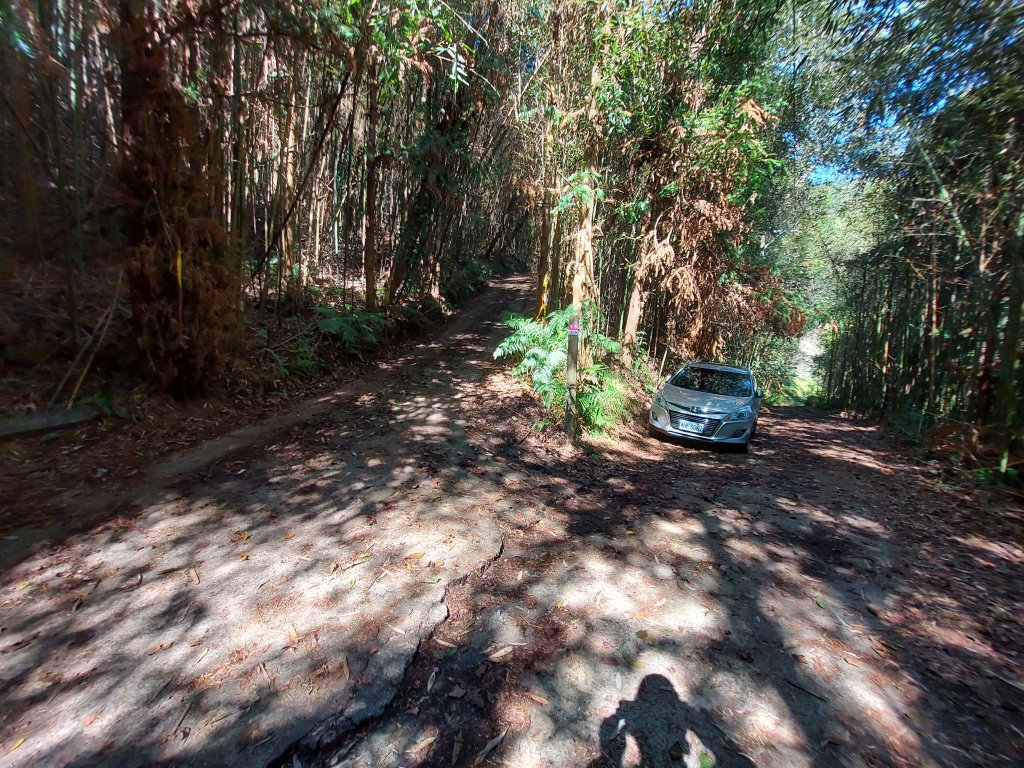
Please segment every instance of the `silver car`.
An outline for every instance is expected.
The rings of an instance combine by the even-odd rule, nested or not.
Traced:
[[[719,444],[736,446],[745,452],[756,432],[758,416],[764,394],[749,369],[715,364],[694,362],[669,377],[660,391],[656,394],[650,410],[649,423],[653,433]]]

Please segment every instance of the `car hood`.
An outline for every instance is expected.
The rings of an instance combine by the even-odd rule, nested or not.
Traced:
[[[700,408],[700,412],[727,413],[734,411],[750,403],[750,397],[734,397],[694,391],[680,388],[667,384],[661,391],[662,396],[671,403],[686,408]]]

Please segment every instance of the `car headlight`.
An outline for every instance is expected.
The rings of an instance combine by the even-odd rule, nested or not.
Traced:
[[[657,394],[654,400],[655,404],[663,408],[667,408],[668,404],[667,400],[660,394]]]
[[[753,414],[752,410],[749,406],[745,406],[729,415],[725,421],[745,421],[753,418]]]

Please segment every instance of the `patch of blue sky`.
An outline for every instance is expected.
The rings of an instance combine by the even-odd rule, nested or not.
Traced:
[[[818,163],[812,167],[807,176],[809,182],[812,186],[816,186],[840,182],[844,182],[853,180],[857,178],[857,174],[831,163]]]

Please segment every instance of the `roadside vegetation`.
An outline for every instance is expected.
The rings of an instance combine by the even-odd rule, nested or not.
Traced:
[[[1007,0],[891,2],[611,2],[555,0],[536,3],[327,0],[138,0],[70,2],[0,3],[0,58],[6,74],[0,120],[0,282],[0,394],[6,414],[121,398],[140,389],[185,400],[224,393],[256,399],[404,344],[410,334],[440,320],[494,276],[533,268],[536,303],[502,347],[558,421],[562,370],[559,349],[567,307],[592,307],[584,343],[582,404],[588,425],[606,431],[620,418],[629,372],[661,373],[693,358],[751,365],[774,402],[807,402],[882,418],[926,447],[1007,480],[1021,469],[1024,414],[1022,219],[1020,5]],[[812,370],[799,342],[813,334],[820,347]]]
[[[1020,766],[1024,595],[1024,2],[1008,0],[0,0],[0,761],[5,766],[567,766],[681,765],[791,768]],[[691,359],[751,367],[765,393],[750,453],[651,439],[646,418],[654,392]],[[579,323],[577,418],[566,431],[567,351]],[[754,428],[740,404],[715,430],[748,441]]]

